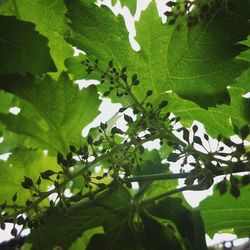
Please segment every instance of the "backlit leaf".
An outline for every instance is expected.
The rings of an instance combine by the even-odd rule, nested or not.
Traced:
[[[250,223],[249,225],[250,217],[249,211],[250,203],[249,196],[250,186],[248,185],[240,188],[241,195],[237,199],[228,192],[222,196],[220,196],[219,192],[215,191],[213,195],[207,198],[201,202],[200,207],[201,214],[203,218],[205,226],[206,232],[211,236],[220,231],[229,229],[233,229],[234,233],[239,237],[244,237],[249,235],[250,231]]]
[[[85,89],[79,90],[78,86],[68,79],[67,73],[63,73],[56,81],[48,76],[41,78],[25,77],[10,75],[4,76],[0,79],[1,85],[6,90],[16,95],[26,102],[21,102],[21,111],[18,115],[6,114],[1,114],[0,119],[11,131],[28,136],[37,144],[43,148],[51,150],[56,154],[58,150],[63,153],[67,153],[70,145],[81,146],[81,130],[99,114],[98,108],[100,103],[95,86],[91,86]]]
[[[178,24],[171,26],[163,24],[156,10],[155,3],[151,4],[146,11],[142,13],[140,20],[136,25],[137,33],[137,39],[141,46],[141,50],[137,53],[132,50],[129,44],[127,32],[124,26],[124,22],[120,16],[115,18],[107,8],[103,7],[99,9],[96,7],[89,8],[79,1],[67,1],[68,15],[71,21],[70,25],[73,31],[69,39],[72,44],[85,51],[90,59],[96,57],[101,61],[102,65],[112,59],[119,70],[126,64],[129,74],[137,73],[138,77],[142,84],[134,90],[136,95],[140,100],[149,88],[154,91],[155,97],[168,90],[174,90],[180,97],[191,100],[197,103],[201,106],[205,107],[221,103],[229,103],[229,97],[226,86],[233,83],[234,79],[249,65],[245,62],[233,58],[242,51],[243,46],[234,46],[235,43],[245,38],[250,27],[248,23],[250,3],[246,1],[238,2],[233,14],[225,10],[219,10],[211,16],[209,21],[200,23],[190,29],[185,26],[185,20],[179,20]],[[108,27],[104,28],[105,23],[109,23]],[[227,39],[223,39],[226,35]],[[203,88],[199,88],[200,84]]]
[[[49,0],[34,0],[30,1],[22,0],[15,0],[14,2],[11,0],[7,0],[5,4],[0,6],[0,12],[4,15],[15,15],[17,19],[34,23],[36,26],[36,30],[44,36],[48,38],[48,46],[50,49],[50,53],[53,59],[57,69],[60,72],[65,69],[64,60],[68,57],[72,55],[73,51],[70,45],[65,42],[64,38],[64,34],[67,29],[65,16],[63,15],[66,10],[63,0],[56,0],[52,2]],[[42,54],[37,47],[37,50],[29,52],[36,56],[40,52],[40,57]],[[31,59],[35,61],[34,57]],[[29,46],[32,44],[30,42]]]
[[[21,149],[19,148],[14,151],[9,157],[7,161],[0,161],[0,169],[1,173],[0,178],[0,183],[1,187],[0,192],[0,203],[4,202],[5,200],[9,203],[14,193],[17,192],[17,203],[23,205],[27,199],[32,199],[31,195],[30,190],[23,188],[21,184],[24,180],[24,176],[33,179],[33,182],[35,182],[39,175],[39,171],[43,171],[49,168],[58,171],[60,167],[57,165],[55,157],[48,156],[44,155],[41,150],[37,150]],[[43,181],[41,186],[46,192],[46,187],[52,183]]]
[[[34,24],[27,22],[17,20],[15,17],[4,16],[0,16],[0,21],[1,25],[0,32],[0,73],[16,73],[27,74],[25,73],[39,74],[56,71],[56,68],[52,59],[49,52],[48,44],[48,40],[37,32],[35,28]]]

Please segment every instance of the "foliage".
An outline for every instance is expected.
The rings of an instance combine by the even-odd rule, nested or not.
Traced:
[[[7,223],[13,223],[11,234],[18,239],[24,229],[28,228],[32,231],[25,240],[25,248],[38,249],[109,249],[154,249],[199,250],[206,249],[205,232],[212,236],[216,232],[231,229],[240,237],[249,236],[249,163],[250,153],[246,143],[249,139],[250,102],[246,95],[250,90],[250,4],[248,0],[208,1],[168,1],[167,23],[163,23],[157,12],[156,3],[152,1],[136,23],[136,39],[141,47],[137,52],[132,49],[124,19],[120,13],[116,17],[106,5],[97,6],[90,0],[63,0],[49,1],[1,0],[0,5],[0,154],[10,153],[8,160],[0,160],[0,214],[1,230],[5,229]],[[119,114],[89,131],[87,137],[82,137],[82,130],[98,116],[102,98],[110,98],[112,102],[122,104]],[[205,190],[212,186],[216,176],[226,176],[216,187],[212,196],[205,199],[197,209],[190,208],[181,193],[190,190],[196,191]],[[98,80],[98,84],[80,89],[75,80]],[[136,1],[122,1],[120,5],[129,7],[132,16],[136,11]],[[159,141],[159,150],[147,150],[147,142]],[[116,123],[117,119],[123,119],[127,128],[120,128]],[[72,46],[85,52],[74,56]],[[179,173],[172,173],[172,165],[179,165]],[[185,186],[178,187],[178,179],[185,179]],[[13,114],[11,107],[19,107],[19,113]],[[198,121],[204,125],[204,130],[193,121]],[[240,172],[245,172],[243,178],[236,175]],[[140,186],[136,189],[132,186],[136,182]],[[21,226],[21,232],[16,231],[17,225]],[[237,143],[231,136],[238,136]],[[111,1],[114,6],[119,1]]]

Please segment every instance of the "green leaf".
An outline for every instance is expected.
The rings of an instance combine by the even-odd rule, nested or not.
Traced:
[[[216,233],[223,230],[232,229],[239,238],[249,236],[250,232],[250,215],[249,211],[250,203],[249,196],[250,186],[248,185],[240,188],[240,195],[237,199],[232,196],[229,192],[220,197],[219,191],[214,191],[214,194],[201,202],[199,208],[204,221],[206,232],[212,237]]]
[[[10,152],[15,148],[22,145],[22,146],[29,147],[28,144],[29,146],[28,140],[25,136],[21,136],[11,132],[6,129],[2,129],[2,131],[0,131],[0,133],[3,138],[3,142],[1,143],[0,144],[0,154],[2,154]],[[2,125],[1,123],[0,126]]]
[[[161,162],[162,160],[157,150],[148,151],[146,150],[142,156],[142,161],[139,166],[137,166],[134,173],[131,173],[135,176],[145,175],[149,175],[165,173],[171,173],[169,170],[169,164],[164,164]],[[149,199],[156,195],[167,192],[167,191],[175,189],[177,186],[177,181],[168,181],[162,180],[164,181],[145,181],[139,182],[140,189],[138,191],[135,196],[138,199]]]
[[[167,143],[167,141],[166,143],[164,140],[163,145],[161,145],[161,147],[159,151],[160,156],[162,160],[163,160],[167,159],[169,155],[173,150]]]
[[[240,52],[242,48],[232,46],[249,32],[249,24],[246,23],[249,18],[249,11],[250,5],[245,1],[241,1],[234,10],[234,14],[224,10],[217,10],[207,21],[201,22],[190,29],[184,25],[185,19],[180,19],[176,25],[170,26],[163,25],[158,17],[154,4],[151,4],[147,10],[142,15],[136,27],[138,35],[137,36],[138,41],[142,47],[140,53],[144,55],[147,62],[147,68],[143,72],[150,72],[151,83],[147,83],[147,87],[151,85],[154,92],[159,94],[167,90],[174,90],[180,97],[194,101],[204,107],[210,106],[228,100],[228,96],[226,86],[231,83],[242,71],[247,65],[242,62],[234,60],[234,57]],[[239,27],[243,30],[232,29],[232,27]],[[139,77],[140,79],[140,74],[137,70]],[[201,90],[198,86],[202,86]]]
[[[49,46],[51,55],[59,72],[63,71],[65,68],[64,64],[64,60],[68,57],[72,55],[73,51],[72,47],[64,41],[64,34],[67,30],[66,19],[63,14],[66,12],[66,8],[62,0],[56,0],[52,2],[49,0],[33,0],[35,1],[17,0],[13,1],[11,0],[7,0],[4,6],[0,6],[0,12],[4,15],[15,15],[16,18],[34,23],[36,26],[36,30],[44,36],[48,38],[48,46]],[[32,54],[38,54],[39,49]]]
[[[56,68],[49,53],[49,49],[47,45],[48,42],[46,38],[40,35],[35,29],[34,24],[27,22],[17,20],[16,17],[0,16],[0,21],[1,25],[0,32],[0,73],[14,73],[27,74],[25,73],[39,74],[56,71]]]
[[[150,212],[153,215],[157,217],[166,219],[171,221],[174,223],[183,239],[188,249],[197,250],[207,249],[206,245],[204,225],[200,213],[196,210],[188,209],[182,204],[182,200],[178,198],[168,198],[161,201],[157,204],[151,207]]]
[[[126,189],[121,187],[117,189],[111,189],[103,192],[93,201],[87,201],[69,210],[66,215],[63,211],[55,210],[50,216],[44,217],[45,225],[40,227],[34,231],[28,236],[27,241],[33,244],[33,249],[51,249],[56,246],[60,246],[66,249],[84,232],[89,229],[101,226],[114,214],[122,219],[127,215],[131,197]],[[40,236],[46,234],[46,241]]]
[[[248,69],[242,73],[240,77],[238,78],[237,79],[237,84],[233,85],[235,86],[242,89],[243,90],[242,92],[248,93],[250,90],[250,83],[249,85],[250,77],[250,67],[248,67]],[[244,60],[249,63],[250,63],[250,35],[246,38],[248,39],[241,42],[239,43],[248,47],[247,48],[247,49],[240,54],[237,58],[243,60]]]
[[[236,125],[238,127],[242,127],[246,124],[249,124],[250,122],[249,109],[250,111],[250,99],[244,98],[243,96],[246,92],[245,93],[245,88],[241,88],[237,86],[239,85],[237,84],[230,87],[229,91],[231,100],[230,105],[226,105],[218,106],[217,109],[220,113],[220,111],[229,114],[232,121],[232,124]]]
[[[10,152],[12,149],[17,147],[17,146],[22,144],[22,146],[27,145],[27,138],[24,138],[24,136],[19,136],[5,129],[4,125],[0,123],[0,137],[3,137],[3,141],[0,144],[0,154],[2,154]],[[15,106],[14,100],[14,96],[12,94],[2,91],[0,91],[0,113],[8,114],[11,107]]]
[[[122,249],[120,250],[134,249],[132,248],[138,249],[142,244],[142,242],[139,242],[137,232],[133,229],[131,229],[131,220],[130,216],[132,216],[132,211],[131,214],[127,214],[127,216],[121,217],[119,217],[113,214],[112,213],[109,219],[110,220],[105,221],[104,226],[105,233],[104,237],[105,249]],[[98,248],[98,250],[104,249],[103,248],[103,247]]]
[[[248,48],[249,49],[245,50],[242,52],[241,53],[238,57],[240,59],[250,62],[250,35],[248,35],[247,39],[243,41],[242,41],[239,43],[248,47]]]
[[[154,150],[150,151],[146,150],[141,157],[142,161],[138,163],[137,167],[136,165],[132,174],[132,175],[136,176],[145,175],[149,175],[156,174],[165,173],[169,172],[169,164],[162,164],[161,162],[161,158],[158,151],[156,150]],[[140,187],[143,189],[150,185],[153,182],[151,181],[146,181],[148,182],[142,181],[144,182],[139,182]]]
[[[212,136],[217,136],[217,134],[221,134],[226,136],[230,136],[233,132],[233,128],[230,122],[230,116],[229,114],[219,110],[216,108],[211,108],[207,110],[201,108],[195,103],[188,100],[184,100],[179,97],[174,93],[168,93],[164,98],[169,100],[169,104],[166,110],[166,112],[172,111],[176,116],[181,117],[181,122],[183,126],[190,127],[195,119],[203,123],[207,132]]]
[[[0,178],[0,183],[1,187],[0,194],[0,203],[5,201],[10,202],[12,197],[15,192],[17,192],[17,203],[20,205],[24,205],[27,199],[33,199],[29,190],[23,188],[21,184],[24,180],[24,176],[33,179],[33,182],[35,182],[39,176],[39,172],[46,170],[49,168],[58,171],[60,167],[57,165],[55,157],[47,156],[40,150],[34,150],[24,149],[18,148],[12,152],[7,161],[0,161],[0,169],[1,173]],[[40,187],[45,191],[47,186],[52,184],[49,182],[43,181]]]
[[[176,25],[169,25],[163,24],[157,12],[155,3],[150,4],[146,11],[142,13],[140,20],[136,25],[137,39],[141,46],[141,50],[137,53],[132,50],[128,40],[128,35],[121,15],[116,17],[105,7],[88,7],[79,1],[66,1],[69,11],[67,15],[71,21],[72,34],[68,40],[75,46],[85,51],[90,59],[99,59],[101,67],[105,70],[108,62],[112,59],[115,66],[120,70],[126,65],[131,75],[137,73],[141,84],[134,89],[135,94],[141,101],[149,88],[154,92],[153,98],[169,90],[174,90],[180,97],[191,100],[204,107],[229,102],[229,96],[226,88],[228,84],[232,84],[237,76],[245,70],[249,64],[241,60],[234,60],[235,56],[242,51],[243,46],[234,46],[235,43],[245,38],[249,30],[248,21],[250,4],[246,1],[238,1],[233,14],[223,9],[217,11],[206,21],[202,21],[190,29],[186,25],[186,19],[180,19]],[[110,23],[107,28],[106,23]]]
[[[67,72],[72,75],[74,80],[85,79],[87,80],[92,79],[100,80],[101,77],[99,73],[97,73],[93,72],[92,74],[88,74],[86,71],[86,68],[80,63],[85,60],[87,59],[86,55],[80,54],[77,56],[70,57],[65,60],[65,65],[67,68]]]
[[[128,32],[126,28],[124,18],[120,15],[116,16],[105,6],[99,7],[92,5],[90,6],[79,0],[65,0],[68,11],[66,15],[70,20],[70,27],[73,31],[66,38],[72,45],[86,52],[88,56],[87,57],[94,62],[98,57],[99,61],[98,66],[105,72],[109,61],[113,60],[115,67],[120,70],[127,65],[131,65],[131,62],[137,63],[137,53],[133,51],[129,42]],[[94,74],[87,74],[83,67],[82,73],[78,70],[73,69],[79,58],[71,58],[71,60],[65,63],[69,66],[71,64],[70,69],[70,73],[75,73],[82,78],[87,79],[94,79],[92,78],[100,79]],[[118,102],[122,101],[125,105],[129,105],[131,103],[126,99],[130,98],[117,98],[115,94],[110,94],[114,102]],[[110,89],[105,85],[98,85],[98,90],[103,93]],[[135,73],[131,67],[131,75]],[[73,78],[77,79],[76,74]],[[143,89],[143,95],[145,94]]]
[[[137,7],[137,0],[132,1],[130,0],[120,0],[122,6],[127,6],[129,9],[132,15],[134,15],[136,11]]]
[[[10,94],[3,91],[0,91],[0,101],[1,99],[0,112],[3,113],[8,113],[9,109],[12,107],[13,95]]]
[[[82,236],[77,239],[71,246],[69,249],[70,250],[76,250],[83,249],[81,250],[87,249],[87,247],[91,238],[94,234],[102,234],[104,232],[102,227],[96,227],[85,231]]]
[[[92,121],[99,113],[98,108],[100,103],[95,86],[91,86],[85,89],[79,90],[78,86],[68,79],[67,73],[62,73],[57,82],[48,76],[40,78],[34,78],[30,76],[24,77],[12,75],[3,76],[0,80],[2,88],[15,94],[26,102],[21,102],[21,111],[18,115],[6,114],[0,114],[0,120],[6,125],[8,129],[16,133],[25,135],[31,138],[36,144],[45,149],[48,149],[55,153],[59,151],[63,153],[68,153],[70,145],[80,146],[82,142],[81,135],[82,129]]]
[[[139,162],[137,167],[134,172],[133,175],[137,176],[142,175],[157,174],[161,173],[165,173],[169,171],[169,166],[170,165],[161,163],[161,161],[162,161],[158,151],[156,150],[152,150],[150,151],[146,150],[141,157],[142,160],[141,163]]]
[[[144,225],[144,237],[146,245],[146,249],[148,250],[153,249],[169,249],[184,250],[184,249],[181,243],[177,237],[176,233],[173,229],[170,223],[169,224],[165,224],[161,223],[152,216],[146,215],[146,214],[142,216],[142,218]]]
[[[104,68],[112,58],[116,66],[118,64],[122,67],[121,62],[123,64],[124,60],[128,60],[129,55],[125,53],[131,51],[128,37],[128,33],[125,27],[125,23],[123,18],[121,15],[115,16],[106,6],[98,7],[94,5],[90,6],[79,0],[72,0],[74,1],[65,0],[68,11],[66,15],[71,21],[69,25],[72,30],[70,35],[67,39],[78,48],[81,49],[87,53],[89,57],[94,59],[94,61],[97,57]],[[125,47],[129,51],[124,51]],[[109,23],[109,25],[105,24]]]

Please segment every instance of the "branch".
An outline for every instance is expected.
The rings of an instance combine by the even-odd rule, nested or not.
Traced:
[[[168,192],[155,196],[149,199],[143,201],[139,203],[140,205],[146,207],[144,206],[149,206],[153,203],[160,200],[164,199],[169,196],[175,194],[186,191],[199,191],[207,189],[203,185],[203,183],[200,184],[187,186],[186,186],[176,189],[168,191]]]
[[[172,174],[169,173],[165,174],[160,174],[144,175],[136,176],[123,179],[126,181],[133,182],[148,181],[165,180],[169,180],[185,178],[189,176],[191,174],[189,173],[184,173]]]
[[[31,204],[28,206],[16,211],[15,213],[5,216],[1,215],[0,219],[4,221],[9,219],[16,218],[18,215],[29,212],[30,210],[35,209],[38,207],[39,203],[41,203],[44,199],[48,198],[51,194],[60,192],[60,190],[66,186],[70,180],[72,180],[79,176],[83,175],[83,170],[85,170],[85,166],[78,171],[72,175],[67,177],[69,178],[63,181],[63,182],[59,184],[59,186],[47,192],[42,192],[40,193],[40,197]],[[124,149],[124,147],[128,147],[134,144],[138,144],[138,142],[131,140],[132,141],[119,145],[109,152],[100,156],[95,158],[93,161],[88,163],[87,168],[88,169],[89,169],[97,163],[106,159],[107,159],[117,152],[118,152]],[[155,135],[148,138],[141,140],[140,143],[142,144],[149,141],[153,140],[159,137],[158,135]],[[97,193],[103,191],[103,189],[98,190],[93,192],[91,193]],[[87,198],[89,193],[85,195]]]

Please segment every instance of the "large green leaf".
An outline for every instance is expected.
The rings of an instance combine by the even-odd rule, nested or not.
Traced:
[[[147,67],[143,72],[148,72],[150,81],[147,86],[151,85],[154,92],[158,94],[171,89],[175,91],[180,97],[191,100],[204,107],[218,103],[225,102],[228,97],[226,86],[232,82],[244,69],[244,63],[239,61],[234,60],[234,56],[240,52],[242,48],[233,45],[248,34],[250,27],[248,23],[250,4],[246,1],[240,1],[236,7],[235,5],[234,14],[220,8],[205,21],[203,21],[191,28],[186,27],[184,23],[186,19],[181,19],[173,26],[162,24],[157,14],[157,10],[153,4],[143,13],[136,27],[137,31],[137,39],[141,46],[140,54],[144,55],[147,62]],[[239,31],[237,27],[243,28]]]
[[[29,73],[36,74],[40,74],[48,72],[55,71],[56,68],[49,53],[49,49],[47,45],[48,42],[46,38],[40,35],[35,29],[34,24],[27,22],[17,20],[16,17],[0,16],[0,21],[1,25],[0,32],[0,73],[19,73],[24,74]]]
[[[65,69],[64,60],[68,57],[72,55],[73,51],[71,46],[65,42],[64,38],[64,34],[66,31],[66,19],[64,15],[66,8],[64,4],[63,0],[57,0],[52,2],[51,0],[32,0],[34,1],[19,0],[11,1],[13,0],[8,0],[4,5],[0,6],[0,13],[4,15],[15,15],[16,18],[34,23],[36,26],[36,30],[48,38],[48,45],[50,49],[51,55],[59,72]],[[38,50],[32,54],[37,54],[40,49],[36,49]]]
[[[45,222],[45,225],[40,227],[31,233],[27,240],[33,244],[33,249],[51,249],[56,246],[60,246],[67,249],[77,237],[81,236],[84,231],[98,226],[102,226],[104,222],[110,219],[113,214],[119,218],[118,223],[125,217],[127,216],[131,198],[127,190],[123,188],[119,188],[117,189],[111,189],[103,192],[93,201],[89,201],[70,209],[66,214],[60,210],[44,218]],[[47,235],[46,240],[41,237],[41,235]]]
[[[155,217],[144,214],[142,218],[144,225],[144,232],[145,248],[146,250],[161,249],[171,249],[182,250],[186,249],[182,246],[182,243],[177,237],[176,233],[171,224],[167,222],[163,223],[156,218],[153,218]]]
[[[22,149],[20,148],[13,151],[7,161],[0,161],[0,169],[1,173],[0,178],[0,183],[1,187],[0,192],[0,203],[7,201],[9,204],[13,195],[17,192],[17,203],[20,205],[24,205],[27,199],[32,199],[31,195],[30,190],[24,189],[21,184],[24,180],[24,176],[26,176],[33,179],[34,184],[39,177],[39,173],[49,169],[56,171],[60,171],[60,167],[57,165],[55,157],[47,156],[40,150],[36,150]],[[52,183],[50,182],[42,181],[41,188],[43,188],[43,191],[46,191],[46,187]]]
[[[30,76],[24,77],[13,75],[9,75],[1,77],[1,86],[6,90],[15,94],[26,102],[21,102],[21,111],[18,115],[6,114],[1,114],[0,119],[5,126],[10,130],[16,133],[28,136],[38,145],[45,149],[49,149],[54,153],[58,151],[65,153],[69,150],[69,145],[81,146],[81,130],[94,119],[99,113],[98,108],[100,103],[96,89],[93,85],[85,89],[79,90],[78,86],[73,84],[73,82],[69,80],[67,75],[64,72],[56,81],[48,76],[41,78],[34,78]]]
[[[119,31],[110,26],[106,31],[111,38],[115,33],[123,38],[119,45],[115,44],[115,37],[109,40],[103,38],[108,35],[103,32],[104,27],[95,20],[92,19],[96,29],[95,36],[100,32],[99,36],[103,39],[97,41],[107,47],[105,51],[100,51],[102,48],[91,48],[91,43],[86,39],[82,39],[79,27],[86,24],[85,17],[73,16],[69,14],[73,22],[73,28],[78,33],[77,37],[74,41],[81,47],[88,44],[86,52],[93,53],[94,49],[96,58],[99,54],[103,61],[113,58],[116,65],[120,68],[124,65],[120,62],[124,62],[132,72],[137,72],[141,81],[141,86],[135,88],[135,93],[139,99],[144,97],[146,90],[152,88],[156,97],[166,98],[169,102],[168,111],[173,112],[176,116],[180,116],[182,124],[186,126],[191,126],[193,120],[201,121],[205,126],[208,133],[215,137],[219,134],[226,136],[230,136],[234,133],[233,124],[240,127],[249,122],[249,116],[247,113],[249,102],[242,95],[246,89],[250,86],[249,82],[248,71],[244,72],[242,76],[236,81],[241,82],[227,91],[225,86],[232,82],[232,80],[238,74],[245,69],[245,65],[234,77],[229,76],[233,71],[231,66],[241,65],[242,61],[234,61],[233,56],[240,52],[240,47],[231,46],[235,41],[241,37],[236,30],[231,30],[229,24],[234,27],[239,22],[245,22],[242,18],[236,19],[237,14],[232,18],[229,13],[220,13],[220,16],[214,18],[208,25],[206,32],[199,33],[204,25],[200,24],[194,27],[189,30],[182,26],[179,31],[177,27],[163,25],[158,15],[153,3],[143,14],[137,26],[137,38],[141,45],[141,49],[138,53],[134,53],[129,46],[126,35],[127,31],[123,26],[123,21],[120,17],[115,19],[109,11],[101,8],[99,11],[96,7],[84,10],[91,12],[95,11],[95,16],[99,15],[110,23],[115,22],[115,27],[119,27]],[[174,53],[180,53],[184,48],[174,47],[186,40],[181,36],[186,36],[189,40],[197,34],[201,34],[202,42],[196,42],[190,45],[193,48],[185,54],[183,60],[192,57],[198,57],[202,60],[196,62],[192,59],[189,63],[179,64],[182,69],[179,73],[187,72],[191,70],[193,75],[196,70],[204,70],[204,74],[197,77],[193,76],[191,85],[183,78],[187,85],[182,84],[183,92],[188,93],[192,88],[202,94],[201,90],[209,94],[213,87],[218,93],[218,98],[223,100],[219,93],[226,93],[228,105],[223,104],[212,107],[207,110],[202,108],[197,104],[189,100],[184,100],[174,92],[168,93],[161,97],[161,94],[168,89],[165,83],[169,82],[164,63],[167,54],[169,66],[174,61],[176,56]],[[71,74],[73,74],[75,79],[80,79],[84,78],[89,79],[93,78],[100,79],[97,73],[88,75],[80,62],[87,57],[83,55],[73,58],[69,58],[66,63]],[[224,30],[231,35],[226,39],[221,39],[218,43],[208,41],[212,39],[217,39],[224,34]],[[172,49],[167,53],[163,52],[166,50],[160,48],[165,46],[168,38]],[[224,84],[211,87],[204,85],[203,80],[213,86],[216,80],[221,80]],[[240,54],[239,59],[246,60],[248,50]],[[226,18],[229,14],[230,22],[220,22],[218,26],[219,19]],[[202,98],[213,102],[216,98],[216,93],[210,93],[214,96],[210,98]],[[171,37],[167,37],[167,30],[172,30]],[[125,59],[122,53],[126,48],[127,54]],[[102,84],[98,90],[106,89]],[[117,52],[117,46],[119,46],[121,51]],[[120,100],[112,96],[111,96],[116,101]],[[115,48],[111,47],[114,40],[114,44]],[[216,33],[221,29],[221,34]],[[128,60],[133,61],[133,66]],[[238,6],[240,10],[243,6]],[[247,46],[247,41],[243,44]],[[197,94],[196,98],[201,98]],[[147,32],[143,33],[146,28]],[[107,67],[106,63],[103,67]],[[226,70],[230,70],[229,74]],[[202,84],[202,88],[198,87]],[[221,92],[221,88],[225,90]],[[119,24],[117,20],[120,19]]]
[[[249,31],[250,27],[248,23],[250,5],[248,1],[238,1],[233,13],[220,9],[210,16],[208,20],[202,21],[190,29],[185,25],[186,19],[181,19],[174,26],[163,24],[157,12],[155,3],[152,3],[142,15],[136,26],[137,34],[137,39],[141,46],[141,50],[137,53],[132,50],[128,40],[127,30],[124,25],[124,21],[121,16],[115,17],[106,7],[99,9],[95,6],[89,7],[78,0],[66,1],[69,10],[67,15],[71,21],[72,33],[69,40],[73,45],[85,51],[90,59],[98,58],[102,63],[103,70],[105,69],[109,60],[113,59],[115,66],[119,69],[127,65],[130,74],[137,73],[142,85],[134,89],[138,99],[143,99],[147,90],[152,89],[156,97],[168,90],[174,90],[180,97],[194,101],[204,107],[230,101],[226,86],[233,83],[234,79],[247,67],[248,63],[233,58],[242,51],[243,46],[234,46],[235,43],[245,38]]]
[[[131,48],[128,37],[128,32],[125,26],[125,21],[121,15],[115,16],[106,6],[98,7],[94,5],[90,5],[90,6],[79,0],[72,0],[74,1],[64,0],[68,9],[67,16],[70,20],[69,24],[72,30],[67,39],[69,41],[78,48],[86,52],[90,58],[94,60],[98,58],[104,70],[106,68],[108,63],[112,58],[115,64],[120,68],[129,64],[130,57],[136,54]]]
[[[195,210],[188,209],[182,204],[182,200],[178,198],[168,198],[161,201],[157,204],[151,207],[150,212],[152,215],[172,221],[176,226],[186,245],[190,250],[198,250],[207,249],[206,245],[205,236],[204,225],[201,217],[199,212]]]
[[[82,237],[78,238],[71,246],[69,250],[78,250],[80,249],[85,250],[87,247],[91,238],[94,234],[103,234],[103,232],[104,232],[102,227],[98,227],[94,228],[87,230],[83,233]]]
[[[250,202],[249,197],[250,185],[240,188],[241,195],[237,199],[233,197],[229,192],[220,197],[219,191],[215,191],[213,195],[207,198],[201,202],[199,208],[204,221],[206,232],[211,236],[220,231],[230,229],[234,229],[234,231],[238,237],[242,237],[249,236],[250,232],[250,212],[249,214]]]

